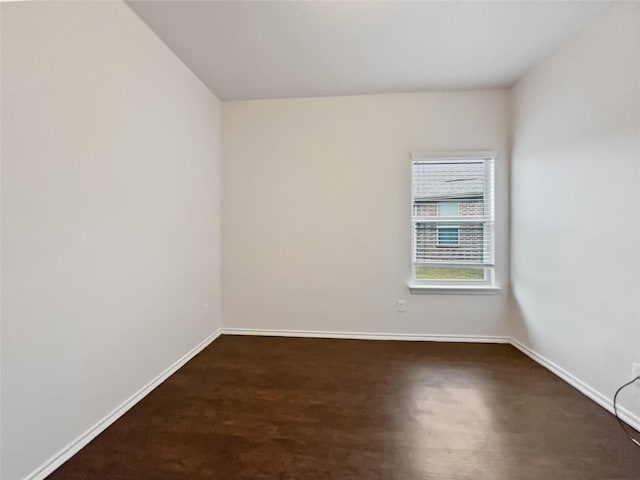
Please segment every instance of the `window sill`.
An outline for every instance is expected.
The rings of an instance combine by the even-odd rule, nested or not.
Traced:
[[[412,294],[464,294],[487,295],[496,294],[501,291],[501,287],[490,285],[433,285],[410,283],[408,286]]]

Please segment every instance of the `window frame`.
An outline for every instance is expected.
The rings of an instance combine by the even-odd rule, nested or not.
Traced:
[[[490,213],[493,225],[493,236],[492,234],[494,260],[497,255],[495,237],[496,232],[495,215],[495,172],[498,156],[496,151],[481,151],[446,152],[430,153],[412,153],[410,157],[411,181],[410,189],[411,239],[411,278],[408,285],[412,293],[454,293],[475,294],[496,293],[501,290],[496,284],[495,271],[496,265],[489,267],[481,267],[484,272],[483,279],[416,279],[416,267],[414,263],[416,243],[415,239],[416,231],[413,217],[414,195],[413,187],[414,183],[414,162],[452,163],[471,162],[482,160],[485,167],[490,169],[491,175],[485,175],[485,183],[483,195],[483,204],[487,203],[486,196],[490,194],[489,204],[492,210]],[[436,233],[436,246],[456,248],[456,245],[440,245],[438,239],[438,233]],[[460,238],[458,232],[458,243]]]

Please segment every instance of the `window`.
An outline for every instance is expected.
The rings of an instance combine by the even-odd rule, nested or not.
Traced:
[[[437,244],[443,246],[459,245],[459,226],[456,224],[446,223],[437,224]],[[437,202],[437,216],[457,217],[459,214],[459,206],[458,202]]]
[[[440,246],[455,246],[459,245],[459,227],[455,226],[437,226],[437,244]]]
[[[493,284],[495,248],[494,235],[494,183],[493,166],[495,154],[486,152],[478,154],[412,155],[412,199],[413,279],[412,286],[434,287],[443,286],[487,286]]]

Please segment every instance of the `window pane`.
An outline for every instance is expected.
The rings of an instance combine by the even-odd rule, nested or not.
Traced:
[[[438,245],[459,245],[459,227],[445,227],[439,226],[437,232],[438,230]]]
[[[415,269],[415,278],[419,280],[444,279],[453,280],[484,280],[484,269],[480,268],[453,268],[431,267],[425,267],[417,266]]]
[[[459,202],[438,202],[437,207],[438,216],[443,216],[454,217],[459,215]]]
[[[414,280],[454,280],[471,281],[486,280],[487,274],[491,278],[494,261],[493,159],[481,157],[421,158],[416,160],[415,155],[412,164],[412,198],[413,242],[412,255],[414,267]]]

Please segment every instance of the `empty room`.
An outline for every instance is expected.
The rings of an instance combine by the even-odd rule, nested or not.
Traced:
[[[640,1],[200,1],[180,0],[32,1],[1,1],[0,478],[6,480],[640,480]]]

